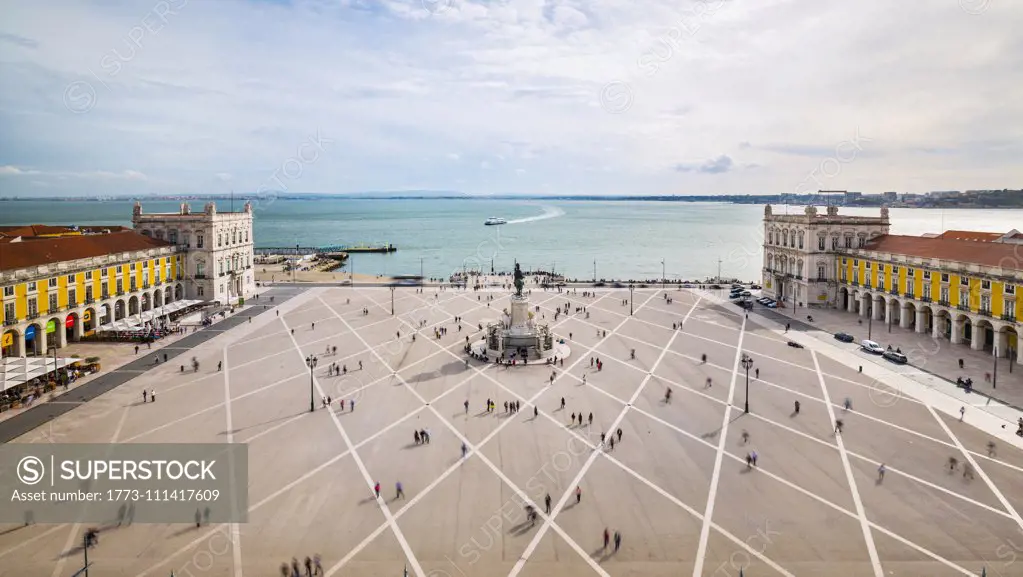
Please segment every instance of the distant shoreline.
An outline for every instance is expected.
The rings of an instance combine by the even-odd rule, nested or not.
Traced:
[[[271,203],[277,200],[302,201],[331,200],[364,200],[387,201],[416,200],[469,200],[591,202],[678,202],[724,204],[746,204],[759,205],[772,204],[781,206],[832,205],[847,208],[877,208],[886,205],[892,208],[925,209],[1023,209],[1023,194],[1013,203],[990,204],[971,202],[956,202],[963,199],[949,198],[928,199],[918,203],[893,202],[885,203],[879,198],[872,198],[868,201],[848,204],[834,198],[818,196],[791,198],[783,198],[779,195],[730,195],[708,196],[652,195],[625,196],[621,195],[500,195],[485,196],[448,194],[432,195],[387,195],[370,193],[364,194],[327,194],[309,193],[303,194],[261,196],[257,195],[161,196],[137,197],[133,196],[103,197],[0,197],[0,202],[133,202],[165,202],[250,201]]]

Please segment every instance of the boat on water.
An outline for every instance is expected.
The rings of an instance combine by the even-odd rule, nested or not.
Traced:
[[[494,217],[492,216],[487,219],[484,224],[489,226],[492,225],[500,225],[508,223],[505,219],[498,217]]]

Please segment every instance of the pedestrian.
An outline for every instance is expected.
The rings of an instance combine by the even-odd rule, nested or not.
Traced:
[[[358,363],[359,365],[359,369],[362,370],[363,366],[361,359]]]
[[[759,379],[759,368],[756,368],[755,371],[755,378]]]
[[[753,467],[757,466],[757,462],[758,456],[757,452],[755,450],[751,452],[751,457]]]
[[[885,464],[883,463],[882,462],[878,468],[878,477],[877,482],[880,483],[883,481],[886,469]]]
[[[307,556],[304,561],[304,563],[306,571],[306,577],[312,577],[312,562],[311,558]]]
[[[581,411],[578,415],[578,423],[580,427],[582,426],[583,418]]]
[[[708,377],[706,380],[706,388],[710,388],[712,385],[712,381],[711,377]]]
[[[995,456],[996,448],[995,444],[993,441],[989,441],[987,444],[988,453],[989,457],[993,457]]]
[[[218,372],[222,370],[222,361],[218,361]]]
[[[618,428],[617,431],[617,436],[619,443],[621,440],[623,432],[621,428]]]
[[[958,464],[958,460],[954,457],[949,457],[948,461],[950,473],[955,470]]]
[[[538,418],[538,407],[536,406],[534,406],[534,419]]]
[[[605,442],[605,436],[606,436],[604,432],[601,432],[600,439],[601,437],[601,444],[604,444]]]
[[[610,534],[607,527],[606,529],[606,526],[603,532],[603,547],[605,551],[608,547],[610,539]]]
[[[588,425],[592,425],[593,417],[593,415],[591,411],[588,415]]]
[[[509,404],[506,400],[504,403],[504,412],[507,413],[509,412]]]
[[[612,452],[614,450],[615,442],[615,438],[612,436],[609,441],[609,447]]]
[[[421,439],[420,434],[418,430],[417,430],[415,431],[414,432],[414,441],[416,445],[422,444],[421,443]]]
[[[844,408],[847,412],[851,409],[852,405],[851,399],[847,396],[844,401]]]
[[[151,389],[153,390],[150,390],[150,400],[155,403],[155,397],[156,397],[155,393],[155,389]]]
[[[579,486],[578,485],[575,491],[576,499],[576,505],[580,504],[581,500],[581,487]]]
[[[561,397],[561,402],[560,400],[562,410],[565,408],[566,404],[565,398],[563,397]]]
[[[143,402],[146,403],[147,401],[148,394],[147,390],[144,389],[142,393],[143,398]]]
[[[135,354],[137,355],[139,351],[139,346],[137,345],[134,346]]]
[[[349,402],[350,410],[350,412],[354,412],[355,403],[355,399],[351,399]]]
[[[743,445],[748,444],[748,443],[750,435],[745,429],[743,429],[741,435]]]
[[[469,408],[469,401],[467,400],[465,400],[463,404],[464,406],[466,416],[467,415]]]
[[[462,457],[463,459],[466,457],[468,449],[467,445],[463,442],[461,446]]]
[[[374,486],[374,490],[376,498],[380,498],[380,493],[381,487],[380,483],[377,481]]]
[[[843,419],[837,419],[835,425],[835,433],[839,435],[842,431],[842,429],[844,424],[842,420]]]
[[[315,322],[314,322],[312,323],[311,324],[311,330],[315,330]]]
[[[339,401],[340,405],[340,409],[343,413],[345,405],[345,401],[344,399],[340,399]]]
[[[321,558],[320,554],[316,553],[313,557],[314,571],[314,575],[323,575],[324,573],[321,562]]]
[[[747,453],[746,458],[747,470],[751,470],[752,466],[752,457],[751,453]]]
[[[620,549],[621,541],[621,534],[617,529],[614,533],[614,550],[616,553]]]
[[[966,409],[965,410],[965,406],[961,406],[960,411],[959,409],[960,415],[960,419],[958,419],[962,422],[964,418]]]
[[[800,401],[796,400],[795,402],[794,400],[794,412],[795,414],[799,414],[800,410]]]
[[[576,419],[576,417],[574,412],[573,412],[570,417],[570,421],[574,426]]]
[[[551,513],[551,501],[552,501],[551,497],[549,493],[548,492],[545,496],[545,513],[548,515],[552,514]]]
[[[396,483],[396,495],[395,499],[401,498],[404,499],[405,497],[402,485],[400,481]]]

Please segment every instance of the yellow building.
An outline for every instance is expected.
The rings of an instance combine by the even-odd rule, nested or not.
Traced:
[[[73,227],[36,227],[5,227],[0,230],[0,286],[2,290],[2,356],[44,355],[50,347],[64,347],[69,340],[79,340],[100,326],[184,298],[180,249],[173,243],[148,237],[120,227],[106,227],[102,230]]]
[[[1023,234],[1013,230],[1006,234],[965,231],[949,231],[940,235],[920,236],[883,235],[869,240],[861,247],[843,250],[836,262],[839,287],[837,306],[874,320],[949,339],[954,344],[969,344],[973,350],[989,350],[1004,358],[1014,354],[1023,363],[1023,351],[1019,345],[1020,327],[1017,319],[1023,317],[1023,301],[1016,298],[1023,283]]]

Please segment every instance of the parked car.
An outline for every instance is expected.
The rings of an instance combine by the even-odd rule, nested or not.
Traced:
[[[793,341],[788,341],[788,346],[801,349],[805,347],[804,346],[797,342]]]
[[[775,308],[777,307],[777,303],[773,301],[769,302],[764,305],[769,308]]]
[[[888,360],[895,363],[900,364],[906,364],[908,361],[907,357],[902,353],[897,351],[892,350],[888,350],[883,353],[883,357]]]
[[[842,342],[849,343],[853,342],[855,338],[851,335],[843,332],[839,332],[834,334],[834,338]]]
[[[750,291],[743,291],[742,290],[741,295],[745,297],[749,297],[753,295],[751,293]]]
[[[886,350],[879,344],[871,340],[864,339],[861,343],[861,349],[874,354],[883,354]]]
[[[759,285],[757,284],[753,284],[748,287],[752,290],[760,290],[763,288]]]

